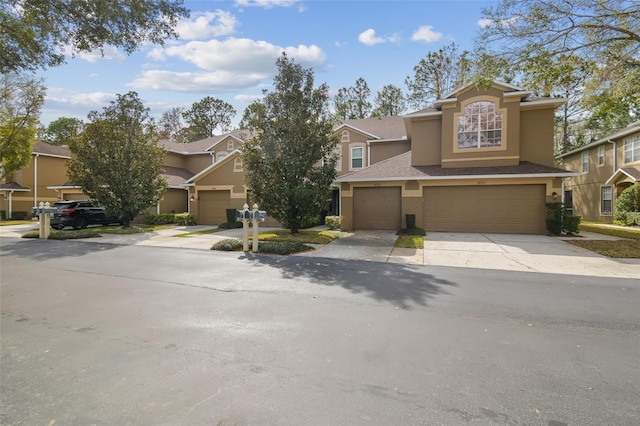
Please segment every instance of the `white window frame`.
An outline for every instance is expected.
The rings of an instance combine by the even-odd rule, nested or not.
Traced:
[[[362,146],[359,146],[355,147],[351,147],[350,150],[350,170],[358,170],[364,168],[364,147]],[[361,162],[361,166],[359,167],[354,167],[354,160],[358,160],[358,158]],[[354,151],[359,149],[361,153],[359,157],[354,156]]]
[[[582,159],[582,166],[581,168],[582,172],[586,172],[585,173],[589,171],[589,154],[588,150],[582,152],[581,161]]]
[[[613,191],[611,186],[602,186],[600,189],[600,214],[603,215],[607,215],[607,216],[612,214],[613,204]],[[609,208],[608,210],[604,208],[605,201],[609,201]],[[604,193],[607,192],[607,194]]]
[[[624,144],[624,164],[640,161],[640,133],[639,135],[635,135],[625,139]]]
[[[463,113],[456,117],[457,134],[456,149],[461,151],[466,150],[503,148],[504,142],[503,134],[505,127],[504,115],[494,102],[487,100],[479,100],[466,104],[463,108]],[[468,138],[471,143],[461,146],[461,141]],[[493,142],[488,142],[490,138]]]
[[[349,131],[347,130],[343,130],[341,134],[341,142],[350,142],[350,138]]]
[[[233,140],[229,140],[227,144],[227,150],[229,151],[233,151],[234,149],[234,144]]]
[[[225,153],[221,153],[217,155],[217,162],[218,162],[225,158],[228,155]]]
[[[600,145],[598,148],[598,166],[604,166],[605,164],[605,147],[604,145]]]

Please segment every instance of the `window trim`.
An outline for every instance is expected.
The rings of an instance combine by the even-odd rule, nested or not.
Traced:
[[[590,151],[586,150],[582,152],[581,157],[581,169],[583,173],[588,173],[589,169],[589,152]]]
[[[600,186],[600,216],[611,216],[613,208],[613,190],[612,186]],[[604,196],[604,190],[609,189],[609,198],[605,199]],[[609,202],[609,210],[604,210],[604,204],[605,200]]]
[[[605,147],[604,145],[600,145],[599,147],[598,145],[598,151],[597,156],[598,154],[598,167],[600,167],[605,165]]]
[[[349,170],[359,170],[364,168],[364,150],[365,152],[364,146],[358,145],[359,146],[354,146],[350,147],[350,159],[349,166],[350,166]],[[354,167],[353,162],[354,159],[358,159],[358,157],[354,157],[354,150],[358,150],[357,149],[361,150],[361,155],[359,158],[361,161],[361,166],[359,167]]]
[[[341,133],[341,142],[350,142],[350,135],[348,130],[343,130]]]
[[[241,157],[236,157],[234,160],[234,172],[243,172],[243,162]]]
[[[506,151],[508,146],[507,134],[508,112],[507,108],[500,108],[500,98],[489,96],[480,96],[461,102],[460,107],[460,111],[453,114],[453,153],[471,153],[478,152],[501,151]],[[501,146],[466,148],[458,148],[458,117],[465,117],[465,110],[467,106],[477,102],[488,102],[494,104],[494,113],[502,113],[501,138]]]
[[[624,164],[628,164],[638,162],[640,161],[640,155],[636,159],[635,153],[636,149],[640,151],[640,134],[637,134],[624,139],[623,156],[623,160]],[[627,161],[627,154],[629,153],[631,157],[629,161]]]
[[[233,151],[234,149],[234,142],[233,140],[229,140],[227,143],[227,150],[229,151]]]

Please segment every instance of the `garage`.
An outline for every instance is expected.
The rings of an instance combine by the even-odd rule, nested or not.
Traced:
[[[354,188],[353,202],[354,206],[354,229],[360,229],[385,230],[396,230],[401,228],[401,187],[375,187],[373,188]]]
[[[231,208],[231,204],[230,191],[226,190],[215,190],[210,191],[198,191],[199,202],[198,215],[197,220],[199,224],[214,225],[218,225],[226,222],[226,209]]]
[[[423,226],[428,231],[465,232],[515,233],[530,234],[545,234],[545,185],[535,185],[515,185],[459,187],[425,187],[423,193]]]

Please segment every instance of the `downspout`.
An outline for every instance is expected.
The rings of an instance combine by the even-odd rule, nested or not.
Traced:
[[[8,198],[8,214],[7,218],[10,219],[12,218],[12,195],[14,191],[12,189],[9,193]]]
[[[371,155],[370,142],[371,141],[367,140],[367,166],[370,166],[371,164]]]
[[[212,164],[215,164],[215,151],[213,150],[211,152],[210,150],[210,154],[212,159]]]
[[[38,186],[38,158],[40,154],[36,152],[34,160],[34,194],[33,207],[37,207]]]

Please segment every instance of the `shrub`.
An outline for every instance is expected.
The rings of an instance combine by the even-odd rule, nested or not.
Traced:
[[[547,232],[552,235],[561,235],[562,231],[562,224],[563,208],[561,203],[557,202],[547,203],[546,206],[547,208],[546,225]]]
[[[640,212],[627,212],[625,216],[625,220],[624,221],[625,225],[630,226],[640,226]]]
[[[236,239],[226,239],[216,242],[211,248],[211,250],[226,251],[235,251],[242,250],[243,246],[242,240]]]
[[[640,183],[636,182],[635,184],[623,190],[617,198],[616,197],[614,212],[614,218],[625,223],[627,222],[626,214],[629,212],[640,212]]]
[[[325,225],[329,227],[331,229],[340,229],[341,227],[341,221],[342,217],[340,216],[326,216],[325,219]]]
[[[58,231],[52,230],[49,235],[48,239],[57,240],[77,239],[92,238],[101,237],[101,235],[91,231],[85,230],[63,231]],[[39,238],[39,231],[31,231],[22,235],[22,238]]]
[[[11,213],[11,219],[14,220],[22,220],[28,218],[28,213],[24,211],[15,211]]]
[[[146,214],[144,218],[144,223],[150,225],[158,225],[171,224],[175,223],[176,219],[174,213],[162,213],[158,214]]]
[[[2,221],[6,220],[6,210],[0,210],[0,221]]]
[[[407,214],[405,215],[406,225],[407,229],[412,229],[416,228],[416,218],[415,214]]]
[[[576,216],[564,214],[563,219],[563,231],[567,234],[579,234],[579,227],[581,220],[581,216]]]
[[[196,224],[195,219],[193,215],[185,212],[186,213],[180,213],[174,214],[174,222],[179,225],[187,225],[191,226]]]

